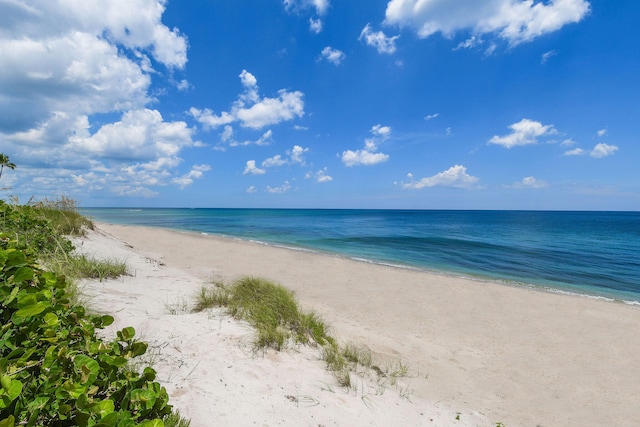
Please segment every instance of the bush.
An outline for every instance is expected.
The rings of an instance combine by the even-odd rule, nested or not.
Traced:
[[[24,425],[31,426],[164,426],[162,419],[171,415],[167,392],[155,379],[155,371],[147,367],[141,374],[128,368],[130,360],[145,353],[148,344],[135,340],[135,330],[131,327],[118,331],[116,341],[106,343],[96,337],[95,330],[113,323],[113,317],[88,315],[82,306],[72,304],[63,279],[50,272],[42,271],[24,251],[12,248],[0,250],[0,319],[2,323],[0,342],[0,426]]]

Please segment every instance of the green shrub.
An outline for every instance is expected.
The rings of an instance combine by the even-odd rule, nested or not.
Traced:
[[[24,425],[31,426],[164,426],[162,419],[171,415],[167,392],[155,379],[155,371],[147,367],[141,374],[131,370],[128,366],[130,360],[145,353],[148,344],[135,340],[135,329],[128,327],[118,332],[116,341],[106,343],[96,337],[95,330],[113,323],[113,317],[88,315],[82,306],[72,304],[63,279],[50,272],[42,271],[28,254],[18,249],[0,249],[0,318],[2,326],[0,333],[0,426]]]

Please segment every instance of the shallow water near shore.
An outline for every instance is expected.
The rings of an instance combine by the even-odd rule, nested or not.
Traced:
[[[368,261],[422,269],[480,279],[485,279],[640,303],[640,212],[482,211],[357,210],[283,209],[83,208],[81,213],[101,222],[159,227],[253,240],[269,244],[329,253]]]

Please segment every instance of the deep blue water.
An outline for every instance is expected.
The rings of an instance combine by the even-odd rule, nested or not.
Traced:
[[[122,224],[153,226],[227,236],[341,255],[371,261],[516,284],[529,285],[629,301],[640,301],[640,212],[474,211],[354,210],[277,209],[165,209],[83,208],[82,213],[98,221]]]

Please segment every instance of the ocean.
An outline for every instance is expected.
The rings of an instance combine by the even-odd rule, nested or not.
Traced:
[[[640,212],[486,211],[428,210],[354,210],[286,209],[82,208],[81,213],[99,222],[160,227],[249,240],[268,244],[343,256],[367,262],[379,263],[513,285],[541,288],[552,291],[574,293],[640,304]]]

